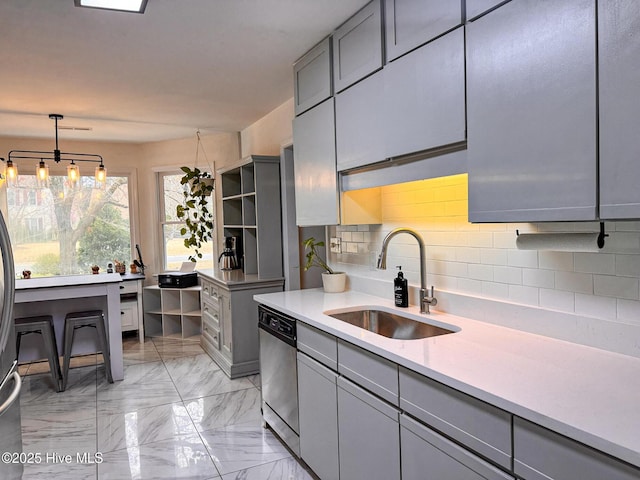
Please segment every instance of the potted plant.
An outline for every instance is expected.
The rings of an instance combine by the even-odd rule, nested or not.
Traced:
[[[311,267],[316,266],[324,270],[322,274],[323,286],[325,292],[330,293],[337,293],[345,291],[346,279],[346,272],[335,272],[323,259],[319,254],[317,250],[318,247],[324,247],[325,245],[324,241],[316,241],[314,237],[311,237],[304,240],[303,244],[308,253],[306,253],[306,262],[304,268],[305,271],[309,270]]]
[[[181,185],[190,185],[184,191],[184,205],[177,205],[176,214],[178,218],[184,220],[186,226],[181,228],[180,233],[187,236],[184,240],[185,247],[193,249],[195,253],[189,256],[189,260],[195,262],[203,257],[202,250],[204,244],[210,240],[214,226],[213,213],[210,209],[209,199],[214,189],[213,178],[208,172],[202,171],[196,167],[192,169],[186,165],[180,168],[185,173],[180,181]]]

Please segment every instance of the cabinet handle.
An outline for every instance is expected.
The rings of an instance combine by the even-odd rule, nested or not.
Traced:
[[[124,289],[125,287],[121,285],[119,287],[120,289]]]

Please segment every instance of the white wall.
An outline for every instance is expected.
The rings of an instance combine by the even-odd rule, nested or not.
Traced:
[[[241,142],[241,150],[243,158],[250,155],[280,155],[280,150],[282,146],[292,143],[292,121],[294,117],[294,108],[293,97],[244,130],[240,132]]]

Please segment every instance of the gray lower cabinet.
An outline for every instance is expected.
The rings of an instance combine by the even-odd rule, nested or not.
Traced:
[[[605,455],[575,441],[562,436],[525,420],[514,417],[514,473],[526,480],[630,480],[640,478],[640,470]]]
[[[459,28],[385,66],[384,71],[384,121],[385,157],[393,157],[465,141],[466,136],[464,40],[464,28]],[[442,5],[456,5],[459,11],[460,5],[456,2],[438,2]]]
[[[341,171],[385,160],[385,152],[386,122],[383,114],[384,104],[384,71],[379,71],[346,90],[336,95],[336,154],[337,170]]]
[[[424,425],[416,421],[405,414],[400,415],[401,434],[401,463],[403,480],[513,480],[514,478],[493,466]]]
[[[399,367],[400,408],[418,419],[506,469],[510,469],[512,456],[511,437],[511,414],[403,367]]]
[[[339,461],[341,478],[351,480],[368,480],[375,479],[400,480],[400,455],[399,410],[376,397],[343,377],[338,377]]]
[[[640,19],[640,3],[635,0],[598,0],[598,20],[600,155],[600,218],[605,219],[621,219],[640,218],[640,161],[640,137],[637,133],[640,129],[640,71],[637,67],[640,56],[640,37],[638,33],[638,23]]]
[[[444,1],[438,0],[385,0],[385,25],[386,57],[388,62],[419,46],[461,24],[462,20],[462,9],[461,2],[457,0]]]
[[[336,480],[340,479],[338,453],[338,423],[337,374],[305,354],[298,352],[297,357],[299,412],[300,453],[301,457],[322,480]]]
[[[283,279],[267,280],[260,280],[253,282],[227,282],[222,279],[204,275],[200,272],[200,281],[203,289],[201,299],[203,330],[201,345],[206,352],[231,379],[259,373],[259,345],[257,304],[253,300],[253,295],[283,291]]]
[[[333,46],[333,75],[335,92],[339,92],[383,66],[382,41],[382,19],[381,0],[373,0],[355,14],[335,31],[332,38]]]
[[[597,214],[596,107],[596,49],[595,0],[513,0],[466,26],[467,56],[467,100],[469,191],[469,219],[473,222],[514,222],[595,220]]]
[[[307,53],[294,64],[294,103],[295,114],[298,115],[327,99],[332,95],[331,60],[331,38],[326,38]]]
[[[298,226],[327,225],[339,224],[339,202],[336,166],[336,141],[334,105],[334,99],[330,98],[319,105],[296,117],[293,122],[294,154],[295,186],[296,222]]]

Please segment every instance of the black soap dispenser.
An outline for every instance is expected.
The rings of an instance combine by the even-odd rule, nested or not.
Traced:
[[[408,282],[405,278],[401,270],[401,266],[396,266],[399,270],[397,277],[394,280],[394,294],[395,306],[400,307],[408,307]]]

